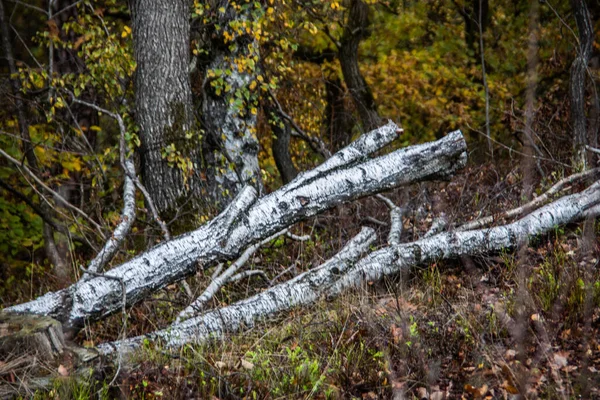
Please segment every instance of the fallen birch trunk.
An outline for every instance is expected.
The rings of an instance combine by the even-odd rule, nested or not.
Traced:
[[[502,250],[515,248],[517,245],[526,243],[534,236],[543,234],[557,227],[598,215],[593,215],[588,211],[600,211],[600,182],[597,182],[583,192],[563,197],[533,212],[510,224],[485,229],[447,232],[437,234],[414,242],[387,247],[372,253],[358,262],[351,270],[337,281],[327,292],[335,296],[347,288],[359,286],[364,282],[378,280],[414,266],[427,264],[437,260],[454,259],[463,256],[473,256],[494,253]]]
[[[255,190],[250,187],[244,188],[224,212],[196,230],[161,244],[100,276],[80,281],[68,288],[42,296],[30,302],[9,307],[5,312],[28,313],[51,316],[61,322],[66,330],[76,331],[81,328],[86,320],[92,321],[100,319],[122,309],[124,300],[127,306],[137,303],[156,291],[195,273],[198,264],[205,267],[215,262],[234,259],[247,247],[307,217],[312,216],[336,205],[392,188],[420,181],[449,177],[466,163],[466,143],[460,131],[453,132],[438,141],[409,147],[372,159],[367,158],[396,138],[397,126],[390,122],[385,126],[364,135],[313,170],[300,175],[287,185],[257,201]]]
[[[411,243],[390,245],[374,252],[354,263],[355,257],[346,257],[349,251],[360,254],[374,238],[374,232],[366,227],[338,255],[317,268],[250,298],[171,326],[167,329],[129,339],[100,345],[98,349],[102,354],[127,353],[137,349],[144,339],[161,340],[167,348],[176,348],[187,343],[201,343],[213,338],[221,337],[225,332],[234,332],[253,325],[258,321],[299,306],[311,304],[323,296],[334,297],[346,289],[360,287],[364,282],[375,281],[407,269],[439,260],[493,253],[513,248],[555,228],[588,217],[597,216],[600,211],[600,181],[582,192],[561,198],[510,224],[481,230],[459,231],[440,233]]]

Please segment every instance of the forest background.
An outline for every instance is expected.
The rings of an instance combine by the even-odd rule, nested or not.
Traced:
[[[22,303],[73,283],[123,221],[123,157],[133,160],[150,194],[136,193],[137,218],[110,265],[118,265],[166,239],[193,230],[216,216],[246,181],[268,194],[390,118],[403,129],[392,149],[442,138],[447,133],[461,128],[468,141],[469,164],[448,183],[423,183],[392,191],[387,196],[403,208],[403,240],[419,238],[443,212],[452,224],[510,209],[535,198],[564,177],[597,167],[597,135],[600,124],[600,108],[597,86],[600,72],[599,3],[592,1],[434,1],[335,0],[197,1],[182,6],[184,25],[188,23],[185,74],[189,76],[190,108],[170,112],[183,136],[167,132],[155,143],[146,140],[153,111],[142,109],[142,74],[150,73],[148,96],[160,96],[161,77],[174,73],[157,62],[154,72],[152,54],[137,38],[146,34],[134,22],[150,7],[176,9],[170,2],[119,1],[2,1],[2,56],[0,60],[0,306]],[[561,228],[516,252],[435,263],[413,272],[281,318],[278,322],[203,348],[184,349],[176,362],[149,345],[134,367],[113,379],[114,370],[104,371],[102,379],[60,380],[38,396],[85,396],[99,390],[128,397],[339,397],[386,398],[397,395],[437,398],[525,395],[563,398],[597,395],[600,344],[597,340],[600,297],[598,223],[593,221]],[[275,238],[250,259],[251,269],[261,268],[266,279],[250,276],[220,290],[212,301],[225,305],[269,287],[286,273],[308,270],[334,254],[365,224],[387,233],[387,209],[370,197],[300,223],[297,232],[312,236],[307,243]],[[172,285],[128,311],[128,336],[162,328],[210,282],[210,274],[200,272],[183,285]],[[77,340],[92,345],[119,338],[122,322],[117,314],[80,332]],[[3,370],[2,379],[12,384],[23,378],[21,370]],[[68,378],[76,369],[64,362],[49,369]],[[223,127],[231,123],[239,130],[230,137]],[[502,323],[504,317],[514,320],[521,330]],[[123,132],[111,113],[122,117]],[[173,199],[164,187],[177,187]],[[151,46],[160,36],[143,39]],[[152,148],[159,155],[153,167]],[[153,197],[157,210],[147,203]]]

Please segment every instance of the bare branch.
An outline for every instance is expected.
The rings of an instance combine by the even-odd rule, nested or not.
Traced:
[[[280,236],[287,233],[287,229],[285,229],[251,246],[243,252],[244,253],[222,273],[212,281],[202,294],[191,304],[182,311],[179,314],[176,320],[177,323],[197,315],[204,310],[206,304],[218,291],[222,287],[227,283],[231,281],[234,275],[250,258],[259,248]]]
[[[395,244],[399,244],[403,226],[402,222],[402,218],[404,214],[405,210],[399,207],[390,199],[378,193],[375,197],[382,201],[386,204],[390,211],[390,221],[391,225],[389,234],[388,235],[388,244],[392,245]]]
[[[269,280],[266,274],[261,270],[247,270],[249,271],[244,271],[230,277],[228,282],[231,283],[248,277],[257,275],[261,276],[261,278],[268,282],[269,282]]]
[[[254,296],[234,304],[173,325],[165,330],[156,332],[146,336],[140,336],[122,341],[100,345],[98,349],[101,353],[110,354],[115,352],[124,353],[135,349],[140,345],[145,337],[153,339],[164,339],[168,347],[175,348],[181,344],[193,341],[203,342],[209,339],[222,336],[225,332],[238,330],[247,327],[253,326],[257,321],[298,306],[312,303],[326,293],[329,281],[344,274],[363,253],[367,251],[370,245],[376,238],[375,230],[368,228],[363,228],[360,233],[348,242],[340,252],[320,266],[304,273],[288,281],[271,288]]]
[[[292,127],[293,131],[292,135],[300,138],[307,142],[312,149],[312,150],[321,155],[326,159],[330,158],[332,154],[327,148],[324,142],[320,139],[309,135],[304,132],[296,123],[291,116],[286,113],[271,90],[269,88],[269,94],[273,101],[277,107],[277,110],[281,117],[288,121]]]
[[[256,200],[256,190],[249,186],[239,192],[234,202],[222,213],[196,230],[163,243],[111,270],[111,275],[124,278],[127,288],[127,300],[130,305],[146,298],[149,294],[195,273],[199,262],[207,268],[213,263],[236,259],[242,250],[288,227],[304,218],[315,215],[335,205],[396,187],[420,181],[448,178],[466,163],[466,144],[460,131],[453,132],[438,141],[404,148],[373,158],[368,157],[396,137],[397,126],[389,124],[363,136],[313,170],[301,174],[284,187]],[[7,308],[6,312],[26,312],[53,316],[67,328],[77,329],[86,321],[98,320],[118,310],[120,306],[114,295],[115,287],[102,279],[90,279],[54,293],[50,293],[30,302]]]
[[[429,230],[425,233],[424,238],[430,237],[435,235],[445,230],[448,224],[448,219],[445,213],[441,213],[432,223],[432,224]]]

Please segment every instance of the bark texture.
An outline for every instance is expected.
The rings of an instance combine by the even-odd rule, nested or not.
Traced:
[[[346,104],[346,96],[345,89],[340,79],[335,76],[330,78],[325,78],[326,99],[327,103],[325,111],[325,124],[329,141],[336,150],[345,146],[350,142],[353,123],[353,119],[349,108]]]
[[[129,5],[132,13],[134,54],[137,65],[135,76],[136,120],[140,127],[142,174],[143,182],[160,212],[174,207],[180,199],[192,194],[199,195],[201,184],[198,174],[201,167],[200,146],[189,139],[189,135],[194,129],[194,120],[191,88],[188,71],[189,63],[189,26],[190,4],[187,0],[130,0]],[[179,168],[173,161],[169,162],[164,156],[168,146],[172,146],[172,152],[180,152],[180,156],[190,160],[193,170]]]
[[[585,111],[585,92],[587,68],[591,56],[594,37],[594,32],[590,15],[585,0],[570,0],[577,25],[579,40],[579,45],[576,57],[571,67],[570,82],[571,108],[571,117],[574,133],[575,163],[582,166],[586,166],[586,154],[585,147],[588,142],[587,137],[587,119]]]
[[[257,321],[297,306],[313,303],[321,296],[328,283],[350,268],[355,261],[368,250],[369,246],[376,238],[375,230],[368,228],[364,228],[361,232],[346,244],[344,248],[335,256],[320,266],[297,277],[254,296],[228,307],[206,313],[198,317],[173,325],[168,329],[118,342],[101,345],[98,349],[102,354],[109,354],[117,351],[126,353],[139,347],[145,337],[151,340],[162,339],[168,347],[176,347],[186,343],[195,342],[203,342],[213,338],[220,337],[226,333],[253,326]]]
[[[217,261],[234,259],[247,247],[307,217],[312,216],[338,204],[403,185],[419,181],[447,178],[466,163],[466,144],[459,130],[435,142],[405,148],[371,160],[368,156],[396,138],[397,125],[390,124],[363,136],[313,170],[300,175],[286,186],[256,201],[256,191],[248,185],[223,213],[197,230],[161,244],[110,271],[110,277],[98,277],[81,282],[61,291],[49,293],[31,302],[7,308],[8,312],[26,312],[51,316],[61,321],[66,328],[79,329],[86,320],[97,320],[122,308],[124,296],[128,305],[136,303],[155,291],[195,273],[197,262],[206,266]],[[122,284],[126,292],[123,297]]]
[[[209,162],[209,179],[211,183],[211,197],[220,202],[221,208],[228,203],[242,187],[249,184],[253,186],[261,193],[262,187],[258,158],[259,146],[256,134],[257,112],[257,100],[253,98],[252,91],[249,86],[258,74],[258,43],[249,33],[238,36],[231,42],[224,41],[221,32],[213,32],[210,41],[212,60],[205,66],[207,74],[203,85],[202,122],[206,134],[214,145],[207,155]],[[251,5],[239,12],[228,1],[220,0],[213,4],[213,10],[224,9],[225,12],[218,11],[218,25],[227,30],[232,22],[247,23],[252,19]],[[208,72],[213,72],[214,76],[209,76]]]
[[[291,137],[290,126],[280,118],[277,115],[275,108],[268,106],[265,109],[273,135],[272,151],[274,159],[282,180],[283,184],[287,184],[298,175],[298,171],[293,163],[289,149]]]
[[[339,60],[346,85],[352,96],[363,126],[364,131],[369,131],[376,128],[381,125],[382,121],[377,111],[377,107],[372,92],[360,72],[358,60],[358,48],[362,39],[368,36],[369,20],[369,7],[361,0],[350,0],[348,15],[348,19],[340,42],[339,51]]]

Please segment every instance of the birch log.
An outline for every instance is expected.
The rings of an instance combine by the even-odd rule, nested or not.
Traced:
[[[171,326],[164,330],[120,341],[100,345],[98,349],[102,354],[109,355],[116,352],[127,353],[137,349],[144,339],[154,340],[159,339],[167,348],[176,348],[187,343],[201,343],[213,338],[219,338],[225,333],[252,326],[258,321],[298,306],[311,304],[322,296],[335,297],[346,289],[358,287],[368,281],[375,281],[409,268],[439,260],[457,258],[464,255],[475,255],[488,254],[515,247],[560,225],[571,223],[586,217],[598,216],[600,212],[600,181],[583,192],[561,198],[510,224],[487,229],[441,233],[415,242],[384,247],[355,262],[355,255],[363,251],[374,238],[373,230],[366,228],[335,257],[319,267],[252,297]],[[346,257],[352,251],[352,257]]]
[[[396,138],[397,125],[390,123],[363,136],[313,170],[300,175],[287,185],[257,201],[255,189],[249,187],[241,191],[231,205],[222,214],[196,230],[159,245],[110,271],[101,277],[79,282],[61,291],[49,293],[30,302],[10,307],[4,311],[48,315],[60,321],[65,329],[76,330],[82,327],[85,320],[98,320],[121,309],[123,297],[129,306],[142,300],[153,292],[195,273],[197,262],[207,267],[214,262],[234,259],[247,247],[303,219],[345,202],[403,185],[426,180],[447,178],[466,163],[466,145],[462,132],[456,131],[437,141],[409,147],[372,159],[367,157]],[[121,282],[126,287],[125,297],[121,292]]]

